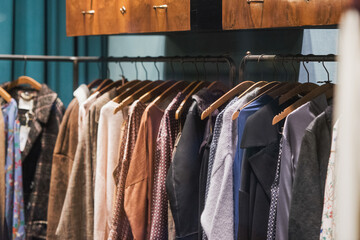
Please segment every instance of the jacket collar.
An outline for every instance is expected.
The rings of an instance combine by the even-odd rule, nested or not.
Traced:
[[[241,148],[257,147],[266,146],[271,143],[279,140],[280,136],[279,125],[280,127],[281,123],[275,124],[277,125],[272,125],[273,118],[276,114],[280,112],[280,108],[278,103],[278,99],[275,99],[260,109],[248,118],[246,122],[243,134],[241,141]]]
[[[34,113],[34,118],[30,126],[30,130],[28,138],[25,147],[24,151],[22,153],[22,161],[24,161],[28,155],[37,139],[43,129],[43,125],[47,123],[53,107],[53,105],[57,98],[57,94],[50,89],[43,83],[42,86],[38,93],[36,105]]]
[[[200,116],[204,110],[205,110],[214,102],[221,96],[225,93],[221,90],[212,91],[206,88],[204,88],[199,91],[192,97],[197,103],[198,108]]]
[[[35,109],[35,119],[42,123],[47,123],[50,115],[53,104],[56,100],[58,96],[55,92],[48,88],[48,86],[44,84],[42,84],[42,88],[40,89],[38,94],[37,101]]]

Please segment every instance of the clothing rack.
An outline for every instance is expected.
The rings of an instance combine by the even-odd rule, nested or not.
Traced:
[[[11,60],[34,61],[42,61],[49,62],[47,61],[62,62],[72,62],[73,66],[73,89],[75,90],[78,86],[79,62],[155,62],[175,62],[184,63],[189,62],[193,63],[197,62],[206,63],[224,63],[228,65],[229,69],[229,80],[233,87],[235,85],[236,77],[236,66],[234,61],[231,57],[227,56],[179,56],[165,57],[161,56],[157,57],[148,57],[150,56],[142,57],[88,57],[66,56],[56,56],[34,55],[12,55],[0,54],[0,60]]]
[[[259,55],[252,55],[250,51],[248,51],[241,61],[239,68],[239,81],[244,81],[244,74],[247,61],[248,62],[333,62],[337,61],[337,55],[330,54],[328,55],[315,55],[311,54],[307,55],[298,54],[294,55],[289,54],[285,55],[267,55],[263,54]]]

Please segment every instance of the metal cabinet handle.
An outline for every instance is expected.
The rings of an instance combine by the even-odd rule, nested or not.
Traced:
[[[247,0],[248,5],[249,4],[254,3],[264,3],[264,0]]]
[[[167,9],[168,7],[169,6],[165,4],[163,5],[154,5],[153,8],[154,10],[161,9]]]
[[[95,12],[95,10],[89,10],[87,11],[83,11],[81,12],[83,15],[90,14],[88,15],[93,15]]]
[[[123,16],[126,12],[126,10],[125,6],[121,7],[120,10],[121,14],[123,14]]]

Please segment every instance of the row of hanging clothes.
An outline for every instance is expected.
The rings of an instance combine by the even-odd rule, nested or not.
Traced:
[[[91,86],[82,85],[74,93],[75,97],[64,116],[54,153],[49,196],[47,238],[54,239],[273,239],[276,233],[297,236],[307,239],[320,235],[326,172],[330,153],[332,126],[331,101],[333,94],[333,84],[327,83],[320,86],[313,83],[256,82],[244,81],[228,91],[220,82],[152,81],[119,81],[106,85],[106,79],[97,90],[93,91]]]
[[[330,191],[325,184],[330,155],[331,137],[334,130],[332,120],[332,100],[334,85],[328,82],[320,86],[314,83],[250,81],[244,81],[229,90],[220,82],[188,81],[128,81],[124,78],[118,81],[97,79],[88,85],[80,85],[74,92],[74,97],[63,115],[63,107],[60,100],[53,95],[40,98],[45,85],[34,87],[29,93],[39,98],[29,106],[37,106],[40,100],[51,105],[51,112],[60,112],[53,117],[43,115],[44,108],[31,108],[39,120],[38,124],[30,117],[12,117],[24,121],[17,134],[20,143],[6,143],[5,159],[12,155],[14,168],[22,165],[25,207],[18,202],[16,188],[22,185],[5,179],[5,192],[13,188],[15,198],[6,196],[5,200],[12,211],[12,218],[5,218],[4,233],[8,239],[25,239],[39,239],[276,239],[318,239],[326,217],[331,215],[323,209],[325,191]],[[30,151],[28,145],[22,148],[21,137],[22,126],[35,135],[27,140],[35,139],[38,144],[30,160],[36,166],[26,166],[26,161],[16,161],[14,149],[22,155]],[[7,102],[5,92],[11,88],[4,87],[0,93]],[[12,131],[4,131],[7,140]],[[48,125],[50,130],[38,133]],[[45,155],[42,151],[51,152],[51,156]],[[28,189],[33,194],[26,198]],[[4,118],[7,111],[2,107]],[[31,182],[27,177],[32,172]],[[24,104],[20,98],[18,105]]]

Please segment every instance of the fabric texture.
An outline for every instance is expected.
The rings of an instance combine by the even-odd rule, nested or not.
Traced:
[[[335,166],[336,153],[337,139],[337,131],[338,122],[336,122],[333,128],[332,137],[331,151],[328,165],[327,169],[327,173],[325,186],[324,201],[323,209],[321,226],[320,235],[320,240],[335,240],[335,234],[336,226],[334,210],[336,205],[335,186],[336,179]]]
[[[2,109],[0,107],[0,237],[1,239],[5,239],[5,163],[6,143],[5,145],[6,140],[5,133],[4,118],[2,113]]]
[[[79,105],[80,104],[81,104],[87,100],[90,95],[90,91],[86,84],[82,84],[73,92],[73,96],[77,99]]]
[[[335,239],[343,239],[354,240],[360,238],[360,191],[359,184],[360,180],[359,139],[360,127],[358,119],[360,115],[357,107],[353,107],[359,100],[360,83],[358,80],[360,76],[359,69],[359,60],[358,55],[360,52],[360,15],[358,10],[350,8],[343,13],[339,29],[339,48],[338,79],[334,95],[336,96],[334,105],[335,109],[335,119],[339,119],[335,167],[336,177],[336,183],[335,192],[336,196],[335,217],[336,224]]]
[[[281,158],[283,147],[283,138],[281,138],[280,142],[279,151],[279,155],[277,164],[276,169],[275,178],[273,183],[271,186],[271,198],[269,215],[268,222],[267,236],[267,240],[274,239],[275,239],[276,233],[275,225],[276,223],[276,212],[278,200],[279,190],[278,184],[279,186],[280,172],[280,168]]]
[[[201,114],[206,108],[223,94],[222,92],[213,92],[205,88],[193,95],[193,102],[188,111],[186,117],[182,130],[181,136],[178,140],[171,164],[166,177],[166,189],[170,204],[171,209],[174,219],[176,231],[176,239],[197,239],[201,234],[200,227],[199,196],[199,177],[202,157],[199,150],[204,139],[206,139],[210,133],[210,129],[213,124],[214,114],[207,119],[201,120]]]
[[[97,129],[101,107],[113,98],[115,94],[115,90],[110,90],[95,100],[88,109],[88,113],[85,112],[86,120],[83,124],[80,135],[80,140],[77,147],[67,189],[63,207],[61,213],[59,223],[56,232],[56,236],[61,239],[93,239],[94,221],[94,172],[96,161],[96,145]]]
[[[236,102],[225,110],[223,117],[223,122],[219,138],[218,147],[215,156],[212,170],[208,195],[205,203],[205,207],[201,217],[201,223],[208,238],[211,239],[234,239],[234,210],[233,187],[233,165],[237,141],[237,121],[232,121],[232,116],[234,112],[256,96],[256,91],[252,91],[240,99],[236,98]]]
[[[276,233],[276,240],[284,240],[288,239],[288,230],[289,212],[293,182],[295,177],[301,144],[302,139],[305,133],[306,127],[321,113],[326,109],[327,105],[326,96],[321,94],[320,96],[305,104],[300,107],[287,116],[284,125],[282,137],[283,145],[282,143],[283,149],[279,159],[280,168],[281,170],[275,179],[272,187],[272,191],[277,193],[272,195],[271,203],[272,207],[270,212],[277,215],[271,218],[269,216],[269,221],[275,218],[268,226],[268,231],[271,232]],[[273,239],[270,234],[268,236],[268,240]]]
[[[113,209],[113,203],[115,187],[115,182],[113,176],[113,171],[114,171],[119,158],[120,151],[121,129],[123,122],[127,117],[127,112],[121,110],[114,115],[114,111],[118,104],[112,101],[110,101],[101,108],[98,128],[97,143],[97,147],[96,174],[94,192],[95,197],[94,202],[94,239],[103,240],[107,239],[109,232]]]
[[[12,98],[11,101],[2,106],[2,109],[4,120],[6,144],[5,173],[5,218],[7,239],[25,239],[25,221],[24,204],[22,172],[22,167],[20,145],[20,123],[17,117],[17,112],[18,110],[16,101]]]
[[[43,83],[41,89],[37,91],[27,88],[19,87],[9,90],[10,94],[18,103],[21,97],[21,93],[27,92],[33,95],[34,101],[32,119],[29,124],[30,130],[24,149],[21,154],[23,173],[23,185],[26,228],[26,239],[46,238],[47,224],[47,211],[50,183],[50,179],[53,153],[61,121],[65,110],[63,104],[56,93],[51,90]],[[22,120],[26,118],[26,111],[19,109],[18,116],[21,126],[26,124]]]
[[[332,126],[331,124],[332,118],[332,107],[328,107],[324,112],[314,119],[306,129],[302,142],[294,182],[290,207],[289,224],[289,239],[302,239],[306,240],[319,239],[323,207],[325,183],[328,163],[330,154]]]
[[[54,150],[52,164],[50,185],[47,218],[48,222],[47,231],[47,240],[56,239],[55,233],[58,225],[61,212],[64,202],[69,179],[78,142],[78,122],[79,104],[77,99],[73,99],[70,103],[65,113],[61,123]]]
[[[86,125],[86,117],[88,113],[90,107],[96,100],[99,93],[100,92],[94,92],[93,94],[89,96],[86,100],[80,103],[79,101],[79,119],[78,123],[79,131],[78,129],[79,137],[79,142],[81,133],[85,123]]]
[[[203,204],[204,206],[200,214],[200,217],[205,207],[205,203],[208,195],[210,185],[211,173],[217,148],[219,138],[223,121],[223,115],[225,111],[225,109],[229,107],[230,106],[235,103],[236,99],[234,99],[228,103],[224,109],[217,115],[214,126],[213,135],[212,141],[210,146],[209,157],[208,161],[207,176],[205,190],[204,202]],[[207,239],[205,232],[202,227],[202,239],[205,240]]]
[[[116,199],[109,236],[109,239],[115,240],[116,239],[133,239],[129,221],[126,215],[124,207],[125,191],[125,185],[129,170],[129,165],[131,161],[131,157],[134,150],[136,141],[138,137],[139,128],[141,119],[146,107],[145,105],[137,100],[129,107],[128,127],[125,147],[123,157],[121,161],[121,168],[120,170],[116,195]]]
[[[168,197],[166,191],[166,178],[169,166],[170,166],[172,153],[177,135],[179,131],[179,124],[175,117],[175,113],[185,96],[180,92],[171,102],[166,109],[160,123],[158,134],[156,141],[155,160],[153,164],[154,172],[154,179],[153,177],[154,184],[152,190],[151,215],[150,239],[168,239]]]
[[[131,160],[125,185],[125,197],[124,206],[127,218],[129,221],[134,239],[150,239],[150,209],[152,197],[151,197],[153,181],[153,164],[155,156],[156,144],[156,140],[158,133],[161,120],[164,112],[155,105],[151,103],[145,110],[142,116],[138,133],[138,137],[135,144]]]
[[[199,215],[198,234],[198,239],[200,240],[204,237],[203,236],[204,233],[200,222],[200,218],[205,206],[205,196],[207,179],[208,165],[209,158],[210,154],[210,149],[213,136],[213,133],[210,132],[210,133],[206,139],[205,138],[202,144],[201,143],[200,151],[200,155],[199,159],[201,159],[200,175],[199,180],[199,210],[198,217]]]
[[[261,240],[266,239],[269,212],[270,208],[271,186],[275,177],[280,144],[282,122],[272,126],[272,121],[275,115],[279,113],[285,106],[279,106],[277,98],[263,107],[247,119],[241,141],[240,147],[244,149],[244,156],[242,160],[241,183],[239,194],[239,222],[238,239],[242,239]]]
[[[238,193],[240,188],[241,180],[241,168],[243,156],[243,150],[240,146],[241,141],[245,125],[248,118],[262,107],[272,100],[269,96],[265,95],[256,100],[250,104],[240,111],[239,115],[236,121],[237,123],[237,134],[239,141],[237,141],[236,151],[235,153],[233,167],[233,188],[234,210],[234,229],[235,239],[237,239],[238,233],[238,229],[237,227],[239,223],[239,195]],[[257,88],[254,93],[257,93]]]

